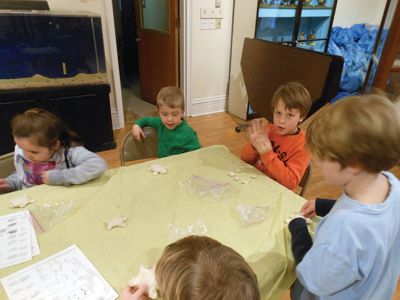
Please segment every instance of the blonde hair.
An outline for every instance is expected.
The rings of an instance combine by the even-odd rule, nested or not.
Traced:
[[[157,95],[157,107],[159,107],[165,104],[166,105],[171,108],[179,108],[184,109],[184,98],[183,94],[180,89],[174,86],[167,86],[169,87],[165,87],[161,88],[161,89]]]
[[[206,299],[221,300],[233,300],[237,299],[256,300],[260,299],[256,275],[254,273],[242,256],[232,249],[211,238],[199,236],[189,236],[167,246],[156,266],[155,273],[162,299],[167,300],[202,300]]]
[[[393,105],[387,98],[377,95],[366,95],[364,96],[353,96],[338,101],[314,120],[310,126],[307,133],[307,146],[314,155],[321,159],[339,162],[342,167],[353,166],[359,166],[368,172],[377,173],[383,170],[387,170],[394,166],[399,162],[400,156],[400,126],[399,117]]]
[[[298,109],[300,113],[300,117],[303,118],[307,115],[310,109],[312,104],[311,97],[307,89],[301,84],[297,82],[290,82],[280,86],[275,92],[272,98],[271,103],[272,111],[277,105],[280,99],[288,109]]]
[[[32,108],[19,115],[15,116],[11,121],[12,135],[18,138],[28,138],[38,146],[50,148],[59,140],[62,146],[67,147],[81,144],[79,136],[67,127],[63,121],[59,118],[45,109],[37,108]]]

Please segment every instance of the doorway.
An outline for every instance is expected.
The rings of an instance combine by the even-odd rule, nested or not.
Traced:
[[[179,71],[178,22],[178,0],[128,0],[113,0],[113,6],[117,48],[121,85],[125,125],[131,124],[140,117],[151,115],[157,115],[155,103],[156,94],[161,87],[168,85],[178,85]],[[159,25],[151,20],[160,20],[160,14],[165,14],[167,28],[153,28]],[[165,55],[168,49],[174,53],[173,58],[166,63]],[[177,39],[171,43],[165,43],[173,38]],[[171,69],[176,70],[176,74],[172,72],[171,78]]]

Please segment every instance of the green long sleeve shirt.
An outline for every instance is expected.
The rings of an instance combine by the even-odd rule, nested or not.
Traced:
[[[182,120],[182,123],[172,130],[165,127],[162,122],[160,117],[142,117],[134,123],[138,125],[142,128],[145,127],[151,127],[157,129],[158,139],[158,157],[165,157],[169,156],[184,153],[201,148],[201,146],[196,133],[189,125],[185,119]]]

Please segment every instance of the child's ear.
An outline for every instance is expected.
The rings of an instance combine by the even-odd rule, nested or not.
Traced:
[[[363,171],[363,169],[360,165],[356,164],[357,165],[347,166],[346,168],[352,175],[356,175]]]
[[[61,144],[60,140],[57,140],[53,145],[51,148],[56,151],[60,149],[61,145]]]

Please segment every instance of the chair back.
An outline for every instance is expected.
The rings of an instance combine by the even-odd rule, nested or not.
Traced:
[[[14,152],[12,152],[0,156],[0,178],[5,178],[13,173],[15,169],[14,164]]]
[[[303,175],[303,176],[299,184],[299,185],[301,188],[300,192],[299,193],[300,196],[303,196],[307,189],[311,176],[311,164],[309,164]]]
[[[120,161],[122,167],[129,161],[139,160],[141,159],[157,157],[158,155],[158,139],[157,132],[155,129],[148,127],[143,127],[143,133],[145,134],[145,138],[142,138],[140,142],[136,140],[131,132],[125,136],[122,145],[120,149]]]

